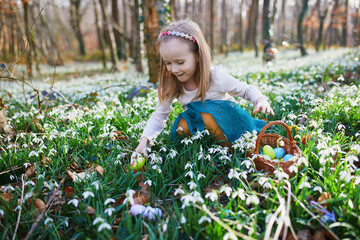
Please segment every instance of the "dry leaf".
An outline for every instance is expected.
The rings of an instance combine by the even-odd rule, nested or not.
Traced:
[[[40,213],[41,211],[42,213],[43,209],[45,209],[46,205],[41,199],[37,198],[34,203],[34,205]]]
[[[137,191],[136,191],[134,195],[133,194],[134,204],[146,205],[145,204],[149,203],[148,198],[148,197],[144,195]]]
[[[96,172],[97,172],[101,175],[103,175],[104,170],[103,167],[102,167],[99,165],[98,164],[95,168]]]
[[[310,141],[312,140],[312,137],[309,135],[304,135],[302,138],[302,144],[305,145]]]
[[[95,214],[95,209],[93,207],[89,206],[87,206],[87,213],[90,214]]]
[[[311,240],[311,236],[312,238],[310,231],[305,229],[304,230],[300,230],[297,232],[297,236],[298,240]]]
[[[314,240],[326,240],[324,230],[319,229],[318,231],[317,229],[312,238]]]
[[[13,196],[12,195],[12,194],[6,192],[4,193],[3,193],[0,195],[2,199],[3,198],[7,203],[9,203]]]
[[[36,172],[36,168],[34,164],[32,164],[26,168],[25,169],[25,177],[30,178],[35,177],[37,173]]]
[[[73,195],[74,191],[74,189],[70,187],[66,187],[64,190],[65,194],[65,197],[71,197]]]
[[[43,155],[41,159],[42,164],[46,167],[48,167],[50,162],[50,159],[47,157],[46,157]]]
[[[93,173],[85,172],[78,173],[70,171],[67,171],[67,172],[69,176],[73,182],[81,182],[86,179],[91,177]]]
[[[331,198],[331,194],[326,192],[323,192],[320,197],[319,197],[317,202],[321,204],[323,207],[327,209],[328,205],[328,203],[323,203],[321,202],[327,200]]]

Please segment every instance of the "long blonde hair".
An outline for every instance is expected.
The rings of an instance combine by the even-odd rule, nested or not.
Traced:
[[[211,81],[210,71],[212,56],[211,51],[199,26],[194,22],[190,20],[178,20],[163,28],[161,33],[165,31],[174,31],[187,34],[193,37],[197,41],[195,42],[179,36],[167,35],[159,35],[158,42],[159,46],[163,42],[176,37],[188,43],[191,51],[193,51],[198,57],[197,69],[194,76],[196,85],[198,86],[198,90],[193,100],[200,98],[203,102],[205,101],[206,91],[209,89]],[[181,82],[177,80],[177,78],[167,70],[166,66],[162,58],[160,60],[160,75],[158,91],[158,95],[160,102],[163,102],[165,98],[172,98],[181,96],[184,92]]]

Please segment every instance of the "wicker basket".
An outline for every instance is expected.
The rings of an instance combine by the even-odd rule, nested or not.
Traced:
[[[280,161],[278,162],[267,159],[260,154],[259,153],[259,146],[269,145],[276,148],[278,139],[281,138],[285,145],[281,147],[285,150],[286,154],[291,154],[297,157],[301,157],[302,153],[294,140],[289,127],[285,123],[281,121],[273,121],[264,126],[258,135],[256,143],[255,150],[249,152],[249,157],[254,157],[253,160],[258,171],[268,172],[272,175],[277,168],[283,168],[284,172],[290,175],[290,176],[294,176],[296,174],[294,172],[290,173],[289,168],[296,162],[293,160],[286,161],[284,162]],[[269,133],[263,134],[269,127],[274,125],[282,125],[286,129],[289,139],[277,134]]]

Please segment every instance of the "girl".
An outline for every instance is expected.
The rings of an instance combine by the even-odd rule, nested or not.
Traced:
[[[260,93],[255,87],[244,82],[240,82],[217,67],[211,67],[211,51],[199,27],[195,22],[188,20],[175,21],[163,29],[158,38],[161,61],[158,95],[159,101],[154,112],[149,119],[141,137],[135,152],[143,154],[147,158],[146,148],[164,127],[164,123],[170,114],[172,101],[176,98],[181,102],[181,106],[185,111],[178,116],[173,125],[172,135],[173,139],[178,134],[194,134],[197,130],[202,131],[206,127],[211,135],[216,136],[222,146],[229,146],[245,132],[255,130],[259,132],[266,123],[264,121],[251,118],[250,114],[237,105],[233,96],[238,96],[254,102],[255,108],[254,113],[260,112],[274,114],[265,96]]]

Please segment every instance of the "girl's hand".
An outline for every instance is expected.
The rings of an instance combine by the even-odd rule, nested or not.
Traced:
[[[149,144],[149,140],[145,137],[142,137],[139,143],[131,157],[131,163],[135,160],[133,159],[137,159],[138,155],[141,154],[142,154],[147,160],[148,156],[146,149],[147,148]]]
[[[259,98],[257,101],[255,108],[253,112],[254,114],[260,111],[265,114],[265,113],[269,113],[273,115],[274,115],[273,109],[271,107],[268,102],[265,98]]]

